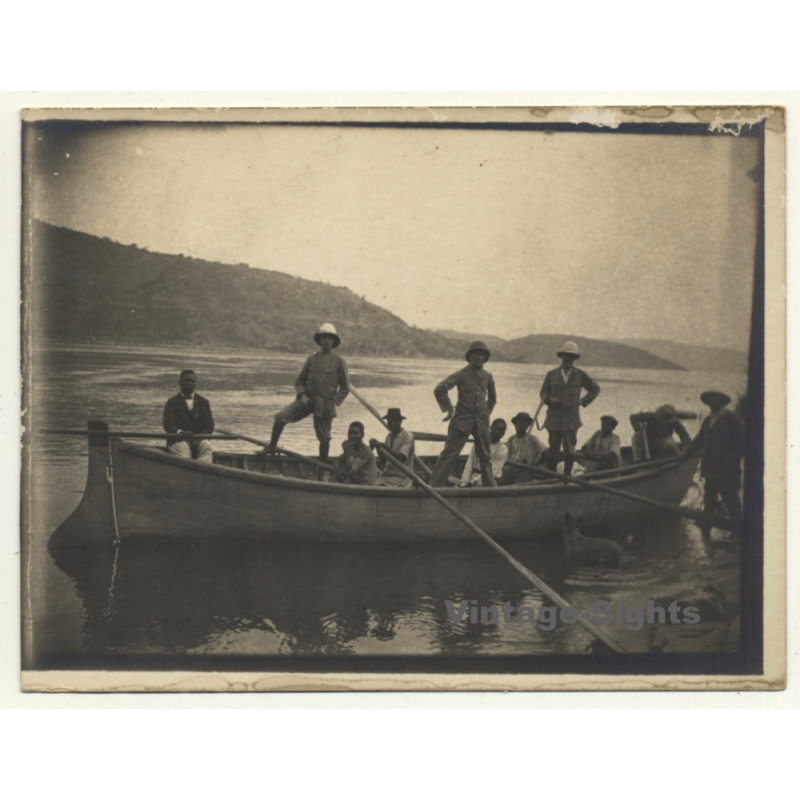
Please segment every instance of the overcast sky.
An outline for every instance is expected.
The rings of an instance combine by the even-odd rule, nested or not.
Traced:
[[[414,325],[515,337],[535,333],[560,333],[599,338],[658,338],[747,349],[757,220],[757,140],[729,136],[665,136],[612,133],[517,132],[279,127],[248,125],[144,125],[65,130],[41,125],[32,135],[32,215],[46,221],[157,251],[271,269],[347,287]]]

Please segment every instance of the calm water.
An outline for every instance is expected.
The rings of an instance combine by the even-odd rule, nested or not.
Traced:
[[[579,626],[560,624],[551,632],[533,625],[453,623],[448,616],[444,600],[475,600],[482,605],[539,606],[550,603],[484,544],[416,547],[290,547],[224,539],[203,543],[149,541],[47,550],[51,533],[79,503],[86,474],[86,443],[79,438],[38,437],[32,445],[31,530],[26,576],[24,642],[27,667],[84,666],[140,657],[247,656],[551,655],[588,653],[593,638]],[[164,401],[177,390],[177,373],[190,366],[198,372],[198,391],[210,399],[217,426],[268,439],[273,413],[291,400],[303,356],[259,352],[41,345],[36,348],[32,404],[34,427],[83,427],[88,419],[105,419],[114,429],[159,430]],[[577,607],[589,609],[597,599],[637,608],[652,599],[665,607],[674,599],[701,609],[701,622],[694,625],[605,626],[609,634],[635,652],[716,653],[737,650],[739,559],[721,540],[704,545],[696,526],[683,520],[663,519],[604,533],[626,547],[619,568],[576,567],[565,559],[560,539],[513,543],[507,549]],[[603,389],[597,401],[584,411],[579,445],[598,428],[601,413],[616,414],[623,445],[630,442],[629,414],[665,403],[703,414],[698,393],[713,386],[735,395],[745,389],[745,375],[592,368],[586,358],[584,367]],[[447,430],[431,392],[437,381],[463,365],[456,362],[346,357],[354,385],[382,413],[390,406],[401,406],[410,429],[443,433]],[[536,411],[540,386],[548,366],[489,363],[500,397],[494,414],[509,420],[519,410]],[[349,421],[362,420],[369,436],[384,437],[379,423],[351,396],[340,409],[330,454],[337,454]],[[309,420],[287,428],[280,443],[289,449],[315,454],[317,445]],[[256,446],[217,441],[217,449],[255,451]],[[700,489],[693,486],[684,502],[697,504]],[[419,443],[421,453],[437,453],[438,444]],[[699,421],[686,424],[693,435]]]

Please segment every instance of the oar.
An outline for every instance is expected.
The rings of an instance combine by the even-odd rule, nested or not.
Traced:
[[[448,438],[446,434],[412,431],[416,441],[423,441],[446,442]],[[474,439],[468,439],[466,443],[473,443]]]
[[[142,432],[81,429],[60,429],[47,428],[34,431],[35,435],[50,434],[55,435],[96,436],[106,436],[118,438],[138,439],[161,439],[168,436],[179,438],[185,434],[170,434],[164,431],[156,432]],[[239,436],[228,434],[192,434],[192,438],[207,440],[237,440]]]
[[[352,393],[371,414],[382,424],[385,429],[389,430],[388,424],[386,422],[377,410],[372,406],[366,400],[355,388],[350,382],[349,384],[349,388]],[[430,477],[433,473],[415,453],[414,458],[417,464],[419,464],[425,473]],[[412,435],[416,437],[416,433]]]
[[[471,520],[454,506],[442,497],[442,495],[389,453],[384,445],[378,445],[384,457],[390,461],[408,476],[421,488],[502,556],[521,574],[543,593],[562,609],[575,608],[547,584],[517,560]],[[585,619],[579,610],[577,622],[594,636],[599,639],[617,653],[627,653],[625,649],[608,636],[603,630],[586,618]]]
[[[602,484],[596,481],[565,475],[544,468],[508,460],[506,464],[550,478],[555,478],[564,482],[603,492],[645,504],[701,522],[708,522],[716,527],[731,530],[731,522],[725,519],[707,516],[702,512],[676,505],[653,499]]]
[[[332,466],[322,461],[284,449],[276,446],[275,451],[324,469],[336,473],[336,469]],[[252,443],[264,447],[268,447],[270,443],[250,436],[229,431],[219,430],[228,437]]]
[[[532,421],[531,430],[535,426],[539,430],[544,429],[538,424],[537,420],[542,407],[545,401],[542,399],[539,405],[533,418],[533,423]]]

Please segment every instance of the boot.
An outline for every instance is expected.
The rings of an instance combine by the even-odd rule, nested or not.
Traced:
[[[319,458],[323,461],[327,460],[329,453],[329,449],[330,445],[329,441],[324,441],[319,443]]]
[[[270,442],[263,450],[260,451],[255,455],[260,456],[272,455],[276,452],[279,439],[285,424],[277,420],[276,420],[273,425]]]

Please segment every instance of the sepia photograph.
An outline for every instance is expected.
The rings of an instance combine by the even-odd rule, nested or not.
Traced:
[[[778,107],[595,107],[520,108],[26,109],[22,115],[22,688],[27,691],[293,691],[617,689],[782,689],[785,685],[785,114]]]

